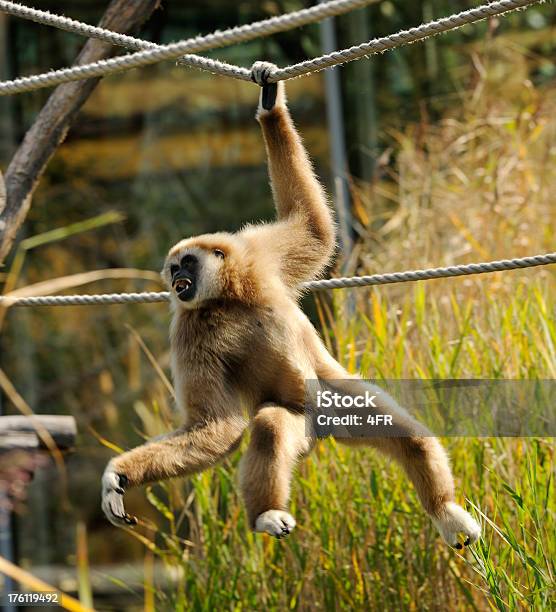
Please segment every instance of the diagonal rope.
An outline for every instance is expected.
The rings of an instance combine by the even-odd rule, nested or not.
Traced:
[[[274,82],[294,78],[359,59],[413,43],[439,34],[458,29],[467,24],[474,23],[496,16],[521,9],[536,3],[543,3],[545,0],[502,0],[477,7],[406,30],[385,37],[374,39],[368,42],[328,54],[271,72],[267,82]]]
[[[242,26],[179,42],[147,49],[123,56],[22,78],[11,81],[0,82],[0,95],[19,93],[56,85],[67,82],[94,77],[99,77],[167,60],[175,59],[186,53],[200,51],[247,40],[276,31],[266,29],[269,21],[278,20],[285,30],[298,25],[289,21],[292,14],[286,14],[275,18]],[[541,3],[545,0],[498,0],[493,2],[378,39],[277,70],[270,74],[269,83],[300,76],[425,39],[429,37],[460,28],[465,25],[524,8],[533,4]],[[243,80],[251,80],[251,72],[247,69],[199,57],[193,65],[210,70],[211,72]],[[314,9],[324,5],[316,5]]]
[[[145,65],[166,59],[178,59],[178,64],[194,67],[238,79],[250,81],[252,76],[249,70],[220,61],[189,54],[183,55],[184,51],[201,51],[242,42],[303,26],[330,17],[337,16],[380,1],[381,0],[333,0],[321,3],[312,7],[273,17],[262,21],[235,27],[227,30],[164,46],[88,24],[72,19],[5,0],[0,0],[0,11],[46,25],[53,26],[66,31],[101,40],[110,44],[138,51],[164,49],[178,44],[188,48],[171,56],[138,64]],[[67,73],[74,77],[82,72],[75,72],[75,67],[0,83],[0,95],[29,91],[26,84],[34,83],[33,89],[55,85],[65,82],[127,70],[126,66],[121,67],[119,62],[113,66],[109,65],[110,71],[66,79]],[[105,63],[110,59],[79,67],[89,71],[95,66],[102,70]],[[40,85],[35,80],[39,77],[49,78],[39,81]],[[65,78],[52,83],[51,78]],[[121,60],[130,55],[115,59]]]
[[[306,282],[300,285],[300,289],[306,291],[314,291],[330,289],[350,288],[443,278],[480,274],[556,264],[556,253],[550,253],[527,257],[459,265],[446,267],[371,275],[339,278]],[[0,306],[40,306],[101,305],[131,303],[143,303],[166,302],[170,300],[170,292],[145,292],[141,293],[125,293],[55,296],[0,297]]]

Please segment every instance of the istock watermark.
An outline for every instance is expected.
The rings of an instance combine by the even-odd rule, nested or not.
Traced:
[[[364,395],[348,395],[335,391],[327,390],[323,391],[319,390],[317,393],[317,407],[328,408],[332,407],[337,408],[349,408],[353,407],[360,408],[377,408],[376,402],[378,394],[365,390]]]
[[[423,436],[516,437],[556,437],[556,380],[444,379],[418,380],[371,380],[345,379],[341,380],[306,380],[305,399],[306,429],[308,435],[320,437],[334,436],[340,438]]]

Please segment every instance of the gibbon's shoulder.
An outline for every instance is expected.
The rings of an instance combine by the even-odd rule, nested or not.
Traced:
[[[280,274],[281,252],[287,236],[291,233],[291,229],[286,221],[275,221],[273,222],[259,222],[246,224],[237,235],[244,245],[246,254],[253,268],[257,270],[258,279],[268,278]]]

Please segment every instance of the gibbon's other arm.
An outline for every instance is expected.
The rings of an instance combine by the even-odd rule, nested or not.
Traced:
[[[287,108],[284,83],[266,84],[266,78],[273,65],[265,62],[256,62],[252,68],[254,80],[262,86],[257,118],[261,126],[266,147],[271,185],[277,214],[277,223],[265,228],[269,234],[265,238],[266,248],[276,249],[281,259],[282,269],[288,282],[292,284],[313,278],[321,273],[333,254],[335,245],[335,227],[326,195],[314,172],[309,158]]]
[[[137,519],[127,514],[124,507],[123,498],[126,489],[149,482],[154,482],[173,477],[191,475],[214,465],[237,448],[247,424],[241,416],[215,419],[200,422],[138,447],[111,460],[106,468],[102,480],[102,508],[109,521],[118,526],[137,524]]]

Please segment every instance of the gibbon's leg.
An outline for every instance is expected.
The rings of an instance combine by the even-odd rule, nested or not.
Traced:
[[[138,520],[125,512],[123,498],[126,489],[149,482],[154,482],[172,477],[189,475],[203,470],[214,465],[238,447],[246,424],[245,420],[238,416],[237,418],[219,419],[194,424],[186,429],[179,430],[138,447],[111,460],[107,466],[102,479],[102,508],[109,521],[118,526],[136,524]]]
[[[241,486],[251,527],[258,532],[265,532],[278,538],[288,535],[296,525],[295,520],[287,511],[292,473],[298,459],[309,453],[314,444],[314,438],[306,435],[304,415],[292,413],[285,408],[270,404],[264,404],[252,421],[250,444],[242,460],[240,473]]]
[[[279,251],[284,264],[286,275],[291,282],[298,282],[320,273],[331,257],[335,246],[335,227],[326,195],[315,174],[305,148],[288,111],[283,83],[266,84],[267,73],[275,66],[265,62],[256,62],[252,68],[253,79],[262,87],[257,115],[257,119],[261,126],[267,154],[270,179],[277,215],[278,223],[267,227],[268,231],[275,238],[265,239],[266,249],[274,247]]]
[[[480,525],[461,507],[455,503],[454,484],[447,454],[437,439],[423,426],[416,421],[390,397],[377,387],[363,382],[347,373],[327,352],[317,369],[317,377],[322,380],[335,381],[345,381],[344,385],[340,384],[341,391],[350,395],[364,393],[365,389],[379,390],[376,400],[376,412],[380,414],[391,414],[397,430],[403,430],[404,435],[399,437],[342,438],[337,441],[352,446],[368,445],[393,458],[401,464],[414,486],[423,506],[444,539],[449,545],[459,549],[464,548],[458,540],[458,535],[462,533],[466,536],[464,546],[474,542],[480,537]]]

